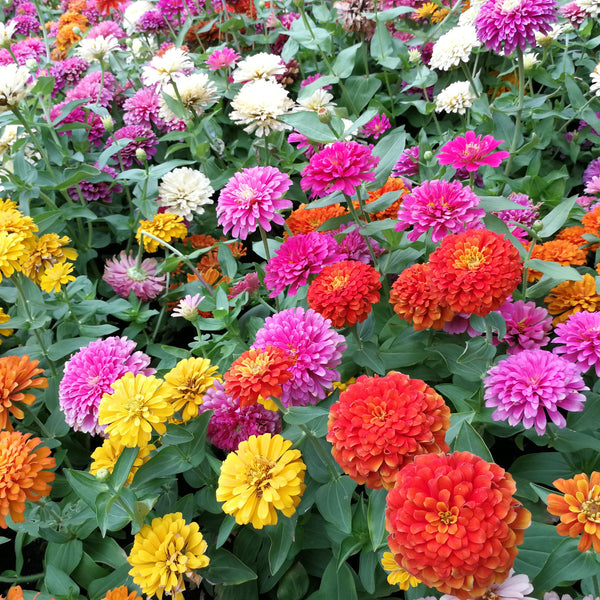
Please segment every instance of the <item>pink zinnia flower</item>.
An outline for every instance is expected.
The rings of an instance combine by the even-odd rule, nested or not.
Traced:
[[[481,166],[486,165],[494,167],[498,167],[503,159],[509,157],[510,153],[506,151],[502,151],[492,152],[495,148],[505,141],[503,140],[495,140],[490,134],[483,137],[470,130],[463,136],[457,137],[447,143],[441,148],[440,153],[436,156],[440,165],[450,165],[455,169],[465,168],[469,172],[474,172]]]
[[[88,62],[81,58],[77,57],[71,57],[53,64],[50,68],[49,75],[55,78],[55,82],[54,89],[51,97],[55,97],[57,93],[65,87],[74,85],[79,81],[90,66]]]
[[[304,152],[306,157],[309,159],[314,155],[316,151],[320,151],[324,148],[324,144],[317,143],[313,144],[310,139],[306,136],[300,133],[296,130],[288,135],[288,143],[293,144],[297,144],[297,149],[307,148]]]
[[[572,26],[576,28],[586,19],[586,14],[584,10],[580,7],[576,1],[572,1],[560,7],[559,10],[560,14],[570,22]]]
[[[199,294],[191,295],[188,294],[178,302],[177,306],[173,309],[172,314],[173,317],[183,318],[190,321],[194,321],[199,314],[198,307],[205,297]]]
[[[306,284],[310,275],[319,273],[324,266],[341,260],[336,240],[332,236],[314,232],[289,237],[279,248],[271,259],[266,263],[264,282],[272,297],[276,296],[289,286],[288,295],[296,295],[299,288]]]
[[[583,311],[569,315],[567,322],[558,324],[555,330],[556,336],[554,343],[559,345],[553,351],[557,354],[563,354],[564,358],[578,365],[584,373],[594,366],[597,376],[600,376],[600,313]]]
[[[154,299],[163,292],[166,286],[166,275],[156,275],[158,263],[154,258],[144,259],[138,267],[134,255],[124,250],[118,255],[106,261],[103,280],[112,287],[117,294],[124,298],[128,298],[131,291],[141,300],[145,302]]]
[[[546,429],[548,418],[559,428],[566,427],[566,419],[558,410],[577,412],[583,411],[586,398],[580,391],[589,389],[585,385],[578,367],[573,363],[546,350],[535,349],[522,351],[503,360],[489,370],[484,382],[485,390],[485,403],[487,407],[497,407],[491,417],[496,421],[507,420],[512,427],[521,423],[528,429],[534,427],[539,435],[543,435]]]
[[[125,100],[123,107],[124,109],[123,120],[126,125],[137,125],[151,128],[152,124],[159,125],[162,121],[159,116],[160,102],[159,96],[152,88],[140,88],[132,97]]]
[[[131,166],[134,160],[141,166],[144,162],[137,158],[136,153],[139,150],[143,150],[146,154],[147,160],[156,154],[158,142],[157,138],[153,131],[146,127],[138,125],[124,126],[114,132],[114,140],[110,140],[109,146],[116,140],[127,138],[131,140],[128,144],[117,153],[113,158],[118,165],[118,156],[120,156],[124,168],[127,169]]]
[[[293,377],[283,385],[281,400],[285,406],[315,404],[326,396],[335,381],[339,381],[340,376],[336,368],[341,362],[342,355],[346,348],[345,338],[334,330],[329,319],[325,319],[313,310],[299,307],[282,311],[266,319],[263,328],[257,332],[254,348],[263,349],[270,345],[283,349],[296,359],[292,369]]]
[[[493,214],[497,216],[505,222],[509,227],[515,223],[519,223],[527,227],[531,227],[535,221],[539,218],[539,210],[540,204],[534,204],[532,200],[525,194],[512,192],[508,197],[509,200],[518,204],[522,205],[525,209],[511,209],[493,212]]]
[[[102,181],[96,181],[92,182],[88,180],[82,180],[77,184],[79,189],[75,186],[68,188],[69,196],[75,201],[79,200],[79,191],[85,202],[99,201],[108,203],[112,202],[112,195],[121,193],[123,188],[119,183],[115,181],[117,174],[115,170],[108,166],[104,166],[101,170],[105,175]]]
[[[63,109],[69,102],[65,101],[56,105],[51,109],[50,118],[52,122],[61,117],[60,122],[54,126],[58,128],[58,134],[71,137],[72,133],[72,129],[67,128],[61,130],[63,126],[74,123],[81,123],[86,124],[89,128],[87,135],[90,142],[98,147],[102,145],[102,139],[105,129],[100,116],[91,111],[87,111],[81,106],[74,108],[65,116],[62,115]]]
[[[82,348],[64,364],[64,376],[59,386],[59,403],[67,424],[76,431],[94,434],[101,434],[105,428],[98,424],[98,406],[104,393],[112,393],[111,385],[126,373],[152,375],[156,371],[148,367],[151,359],[141,351],[134,352],[137,343],[124,337],[110,337],[103,340],[97,340]]]
[[[260,226],[265,231],[271,231],[271,223],[280,225],[284,224],[284,219],[277,211],[292,208],[292,202],[282,197],[292,184],[291,178],[273,166],[245,168],[241,173],[235,174],[221,191],[216,211],[219,224],[223,227],[223,231],[226,235],[231,229],[234,237],[244,240]]]
[[[364,146],[356,142],[350,142],[335,142],[312,156],[308,164],[302,172],[301,187],[304,191],[311,190],[312,196],[321,197],[338,190],[349,196],[353,195],[360,184],[365,181],[375,181],[374,169],[381,159],[372,155],[372,146]]]
[[[596,194],[600,193],[600,176],[593,176],[587,183],[583,191],[587,194]]]
[[[249,296],[258,291],[260,287],[260,284],[257,273],[249,273],[244,276],[243,280],[235,284],[231,289],[229,296],[230,299],[235,297],[239,295],[244,292],[248,292]]]
[[[378,114],[365,125],[361,130],[361,134],[367,137],[372,137],[376,140],[391,128],[391,124],[386,114]]]
[[[90,28],[86,33],[86,37],[92,39],[102,36],[107,37],[111,35],[118,39],[126,38],[126,35],[122,28],[115,22],[111,20],[105,20]]]
[[[498,312],[503,316],[506,322],[506,335],[500,341],[508,344],[508,355],[517,354],[523,350],[538,349],[546,345],[549,341],[548,333],[552,330],[552,318],[546,309],[538,306],[533,302],[526,302],[520,300],[513,302],[509,301],[499,308]]]
[[[392,171],[392,177],[408,176],[409,177],[418,175],[419,171],[419,147],[418,145],[404,150]]]
[[[234,67],[236,63],[241,57],[236,51],[228,47],[222,49],[213,51],[205,62],[211,71],[233,67]]]
[[[258,402],[249,406],[241,407],[238,401],[225,391],[222,383],[216,380],[203,396],[203,402],[199,408],[199,415],[208,410],[213,410],[207,429],[207,439],[215,446],[227,452],[235,451],[241,441],[245,441],[252,435],[258,436],[266,433],[276,434],[281,432],[281,421],[278,412],[267,409]]]
[[[421,186],[415,187],[409,195],[405,195],[401,206],[398,212],[399,223],[396,224],[396,231],[402,231],[413,225],[413,231],[408,234],[407,238],[412,241],[416,241],[422,234],[432,229],[431,237],[433,242],[437,242],[450,233],[459,233],[465,230],[478,228],[482,226],[482,219],[485,214],[483,209],[476,208],[480,202],[480,198],[474,194],[468,186],[464,186],[459,182],[451,182],[443,180],[425,181]]]
[[[116,77],[109,72],[105,72],[103,77],[101,71],[94,71],[81,79],[74,88],[67,92],[65,98],[67,102],[80,99],[86,99],[93,103],[97,102],[104,107],[108,107],[113,100],[115,95],[115,89],[117,81]]]
[[[475,21],[475,25],[479,39],[484,43],[487,49],[499,53],[504,44],[504,53],[507,57],[517,47],[524,51],[528,45],[535,46],[536,42],[535,37],[536,32],[544,34],[550,32],[552,28],[551,23],[557,22],[556,0],[488,0],[483,4]]]
[[[343,238],[338,242],[338,260],[356,260],[368,264],[372,264],[372,259],[366,239],[361,233],[359,229],[355,228],[345,234]],[[374,239],[369,238],[369,243],[376,258],[385,252]],[[340,225],[338,229],[328,232],[327,235],[334,236],[338,236],[354,225],[350,223]]]
[[[592,178],[596,176],[600,176],[600,158],[596,158],[589,163],[584,171],[582,179],[584,184],[587,184]]]

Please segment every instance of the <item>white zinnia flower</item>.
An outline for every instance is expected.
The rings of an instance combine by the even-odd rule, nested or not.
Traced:
[[[286,72],[286,67],[280,56],[263,52],[249,57],[239,63],[233,73],[233,79],[234,83],[244,83],[264,79],[274,79],[276,75],[280,75]]]
[[[281,131],[291,127],[277,119],[278,116],[290,111],[294,106],[294,102],[288,98],[288,92],[277,82],[270,80],[257,80],[246,84],[242,87],[232,102],[233,111],[229,114],[232,120],[241,124],[249,124],[244,130],[249,133],[255,132],[257,136],[266,136],[273,130]]]
[[[528,52],[523,54],[524,69],[527,71],[532,69],[539,64],[539,60],[536,54],[531,52]]]
[[[151,86],[156,84],[163,85],[170,83],[170,80],[183,71],[194,67],[192,60],[189,57],[188,53],[180,48],[172,47],[165,52],[162,56],[154,56],[148,65],[143,68],[141,78],[143,83],[147,86]]]
[[[322,88],[318,88],[313,94],[306,98],[302,99],[298,99],[298,104],[306,110],[317,112],[322,109],[332,109],[337,105],[332,101],[334,96]]]
[[[4,155],[8,150],[10,150],[17,139],[18,133],[19,125],[6,125],[3,129],[2,134],[0,137],[0,156]],[[25,137],[22,133],[20,137]]]
[[[212,196],[214,192],[209,179],[202,172],[187,167],[175,168],[164,176],[158,187],[158,205],[168,208],[168,212],[179,215],[191,222],[195,215],[200,215],[204,213],[203,206],[212,203]]]
[[[133,63],[137,59],[148,59],[154,55],[159,48],[154,36],[150,35],[147,35],[142,38],[128,38],[126,41],[127,47],[131,50],[126,54],[125,62],[129,64]]]
[[[598,18],[600,15],[600,0],[577,0],[577,4],[582,11],[588,16],[592,18]]]
[[[549,32],[545,34],[542,34],[538,31],[534,32],[535,39],[537,44],[541,46],[549,46],[564,32],[565,28],[564,24],[554,24]]]
[[[204,73],[196,73],[189,75],[181,75],[174,80],[175,86],[171,83],[164,86],[162,93],[167,95],[178,101],[177,91],[185,109],[192,114],[201,115],[205,108],[215,103],[216,101],[217,90],[213,83],[209,81],[208,75]],[[163,120],[169,122],[180,118],[171,111],[161,94],[159,102],[160,104],[159,115]]]
[[[600,97],[600,62],[599,62],[590,76],[592,83],[590,90]]]
[[[479,13],[482,6],[487,0],[473,0],[470,4],[469,8],[460,14],[458,22],[458,26],[469,25],[474,25],[476,19]]]
[[[510,569],[508,578],[501,583],[491,585],[481,597],[486,598],[493,598],[497,600],[534,600],[536,599],[525,595],[534,591],[533,587],[527,575],[523,574],[515,575],[513,569]],[[445,594],[441,596],[440,600],[459,600],[454,595]]]
[[[130,35],[134,33],[136,29],[137,22],[143,14],[156,8],[154,4],[146,0],[137,0],[137,1],[130,3],[125,9],[123,13],[123,22],[127,34]]]
[[[475,97],[470,90],[470,85],[468,81],[459,81],[451,84],[442,90],[435,99],[436,107],[436,112],[446,111],[461,114],[465,114],[467,108],[470,108]]]
[[[96,62],[100,62],[106,59],[108,55],[120,48],[119,42],[115,36],[111,34],[106,37],[101,35],[94,38],[85,38],[79,41],[76,51],[76,55],[90,63]]]
[[[440,37],[433,47],[432,54],[429,66],[434,69],[439,69],[445,71],[458,66],[462,62],[468,62],[470,58],[473,48],[480,46],[480,42],[474,25],[463,25],[465,26],[454,27]]]
[[[28,83],[31,77],[29,70],[24,66],[19,66],[14,63],[0,66],[0,113],[4,112],[18,105],[20,101],[24,99],[32,85]]]
[[[13,19],[6,24],[0,22],[0,47],[8,46],[15,31],[17,24]]]

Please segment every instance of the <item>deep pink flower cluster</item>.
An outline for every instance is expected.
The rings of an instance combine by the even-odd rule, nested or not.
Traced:
[[[418,175],[419,171],[419,145],[405,149],[396,163],[392,171],[392,177],[400,177],[404,175],[410,177]]]
[[[79,81],[90,66],[88,62],[81,58],[77,57],[71,57],[53,64],[50,68],[49,75],[55,78],[55,85],[52,94],[53,97],[61,90],[66,87],[74,86]]]
[[[114,132],[114,141],[127,138],[131,140],[127,145],[118,152],[124,168],[130,168],[134,160],[140,165],[145,164],[135,156],[138,149],[145,151],[148,160],[155,155],[157,150],[158,140],[154,132],[143,126],[133,125],[120,128]]]
[[[54,106],[51,110],[50,116],[52,122],[61,117],[60,121],[57,125],[59,135],[66,135],[71,138],[72,133],[72,129],[68,129],[68,125],[74,123],[84,123],[89,127],[88,134],[89,141],[93,144],[98,147],[102,145],[102,138],[105,132],[105,128],[99,115],[90,111],[86,111],[81,105],[73,109],[65,116],[61,115],[63,108],[69,103],[65,101]]]
[[[80,99],[84,99],[88,100],[92,103],[97,103],[104,107],[108,107],[114,99],[117,80],[113,73],[105,72],[103,76],[100,71],[94,71],[81,79],[76,86],[67,92],[65,98],[67,102]]]
[[[123,120],[126,125],[139,125],[149,128],[153,125],[159,126],[163,124],[163,120],[159,117],[160,101],[159,96],[153,88],[139,88],[134,95],[126,100],[123,105],[124,111],[123,116]]]
[[[544,307],[539,307],[533,302],[519,301],[505,303],[498,311],[504,318],[506,322],[506,333],[501,342],[508,344],[508,355],[517,354],[523,350],[538,349],[546,345],[549,341],[549,333],[552,329],[552,318]]]
[[[10,51],[4,47],[0,51],[0,65],[5,65],[14,63],[16,58],[17,64],[24,65],[27,61],[32,59],[40,63],[45,56],[46,50],[43,42],[38,38],[27,38],[14,43],[10,47]]]
[[[236,51],[228,47],[223,47],[225,48],[213,51],[209,56],[205,62],[210,70],[213,71],[234,67],[236,63],[241,57]]]
[[[101,202],[112,202],[112,195],[122,193],[123,187],[114,179],[117,175],[117,171],[109,166],[105,166],[100,170],[109,177],[104,177],[102,181],[95,181],[83,180],[78,183],[79,190],[74,186],[68,189],[69,196],[75,201],[80,201],[79,191],[86,202],[98,201]]]

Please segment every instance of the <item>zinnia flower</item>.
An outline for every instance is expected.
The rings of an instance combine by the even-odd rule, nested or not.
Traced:
[[[507,354],[511,355],[519,353],[523,350],[538,349],[546,345],[549,341],[548,333],[552,330],[552,319],[545,308],[539,307],[533,302],[518,301],[512,302],[507,302],[497,310],[506,321],[506,335],[499,341],[508,344]]]
[[[187,52],[178,47],[171,47],[162,54],[154,56],[150,62],[142,69],[141,78],[142,82],[147,86],[157,85],[161,86],[170,82],[177,74],[193,68],[194,65]]]
[[[505,236],[483,229],[474,229],[459,234],[446,236],[442,241],[441,245],[430,257],[429,263],[431,267],[431,284],[452,310],[458,313],[474,314],[484,316],[503,305],[507,298],[517,287],[521,280],[522,266],[518,251]]]
[[[363,321],[367,318],[372,309],[373,304],[379,302],[381,285],[379,273],[371,266],[360,261],[346,260],[325,266],[309,286],[307,300],[310,307],[327,319],[331,320],[333,327],[338,328],[354,325]]]
[[[492,417],[495,421],[506,420],[512,427],[521,424],[528,429],[534,426],[539,436],[545,434],[548,416],[557,427],[562,428],[566,427],[566,419],[558,409],[574,412],[579,412],[583,410],[586,397],[580,392],[588,389],[583,380],[579,368],[571,362],[548,351],[536,349],[537,350],[524,350],[501,361],[489,370],[484,382],[485,390],[485,403],[487,407],[495,407]]]
[[[421,582],[419,579],[411,575],[404,569],[398,563],[391,552],[384,552],[381,562],[383,569],[388,572],[387,580],[390,585],[398,585],[403,590],[407,590],[411,587],[417,587]]]
[[[153,519],[151,524],[144,525],[135,536],[133,546],[127,560],[132,567],[129,573],[133,578],[133,582],[140,587],[147,598],[156,595],[160,600],[165,593],[174,600],[184,600],[185,583],[184,576],[198,585],[200,577],[193,571],[209,566],[209,558],[205,555],[207,544],[199,530],[198,524],[194,522],[187,524],[183,518],[182,513],[178,512]]]
[[[388,130],[391,128],[391,124],[386,114],[382,113],[375,116],[361,129],[361,134],[367,137],[372,137],[376,140],[384,134]]]
[[[221,192],[218,200],[217,211],[218,221],[226,235],[232,229],[232,235],[243,240],[260,226],[266,231],[271,231],[271,223],[279,225],[284,224],[284,219],[277,211],[285,210],[292,207],[292,201],[282,198],[292,184],[291,178],[274,167],[269,166],[247,168],[231,177]]]
[[[8,514],[14,523],[24,523],[25,500],[35,501],[49,494],[51,490],[50,483],[54,480],[55,476],[51,469],[55,468],[55,459],[50,456],[50,449],[44,446],[40,446],[41,442],[39,438],[30,438],[31,434],[5,430],[0,432],[0,527],[6,529],[8,526],[5,518]]]
[[[30,81],[32,78],[29,68],[12,63],[0,66],[0,113],[2,113],[16,107],[27,95],[31,87]]]
[[[240,55],[234,50],[228,47],[223,47],[225,48],[215,50],[210,54],[205,62],[209,69],[209,70],[213,71],[235,66],[236,61],[240,59]]]
[[[238,524],[251,523],[254,528],[261,529],[266,525],[276,525],[278,520],[277,509],[290,518],[295,512],[305,488],[304,477],[306,466],[302,460],[300,450],[291,449],[292,442],[279,435],[265,434],[258,436],[251,436],[247,441],[241,442],[237,450],[230,453],[222,464],[216,495],[217,501],[224,502],[222,508],[224,512],[233,516]]]
[[[429,65],[430,69],[436,69],[447,71],[454,67],[458,66],[462,63],[468,63],[470,59],[473,49],[480,45],[474,25],[462,25],[451,29],[441,36],[434,44]]]
[[[60,262],[62,263],[57,263],[45,270],[40,277],[39,285],[42,290],[48,293],[59,292],[63,286],[76,279],[75,276],[71,275],[73,268],[73,264],[66,262]]]
[[[137,591],[129,592],[128,588],[124,585],[112,589],[107,591],[105,595],[102,600],[142,600]]]
[[[465,114],[467,108],[470,108],[476,97],[470,89],[470,83],[467,81],[457,81],[449,85],[438,93],[437,97],[435,98],[436,112],[440,112],[445,111],[449,113]]]
[[[580,281],[566,281],[551,289],[548,296],[543,299],[547,304],[549,313],[556,316],[553,322],[555,324],[563,322],[567,320],[569,315],[583,311],[592,312],[600,310],[600,295],[597,294],[595,279],[591,274],[585,273]]]
[[[411,177],[419,174],[419,146],[414,146],[404,150],[394,167],[391,176],[395,178],[404,175]]]
[[[519,505],[514,497],[516,486],[513,478],[500,467],[468,452],[455,452],[446,456],[432,453],[416,456],[413,463],[406,466],[398,473],[396,485],[387,495],[386,528],[389,533],[388,544],[400,565],[426,585],[463,600],[480,597],[491,585],[505,581],[517,555],[517,546],[523,541],[524,530],[530,523],[530,513]]]
[[[283,385],[281,400],[284,406],[314,404],[319,400],[325,398],[327,391],[331,390],[335,381],[339,381],[340,376],[336,368],[341,362],[342,354],[346,348],[345,338],[330,327],[330,321],[325,319],[313,310],[298,307],[284,310],[266,319],[263,328],[257,332],[254,347],[265,348],[270,345],[286,350],[296,360],[290,370],[294,377]]]
[[[156,154],[158,142],[157,137],[151,129],[141,125],[130,125],[116,130],[110,143],[123,139],[130,139],[131,141],[117,152],[123,167],[127,169],[131,167],[134,160],[140,165],[143,165],[143,161],[138,157],[140,150],[148,160]]]
[[[218,92],[216,86],[209,79],[207,74],[198,72],[187,75],[179,75],[174,82],[170,82],[163,86],[159,98],[159,116],[167,122],[176,121],[180,118],[170,108],[167,102],[164,98],[165,95],[169,96],[173,102],[180,103],[187,112],[190,118],[194,116],[201,116],[207,108],[213,104],[218,100],[217,96]]]
[[[175,317],[180,317],[190,321],[194,321],[199,314],[198,307],[205,297],[199,294],[191,295],[188,294],[178,302],[177,306],[173,309],[172,316]]]
[[[554,350],[554,354],[562,354],[564,358],[576,364],[584,373],[593,366],[597,375],[600,376],[600,312],[579,312],[570,315],[566,321],[557,325],[555,329],[556,338],[552,341],[557,345]]]
[[[474,131],[469,130],[462,136],[457,137],[447,143],[440,149],[440,153],[436,156],[440,165],[450,165],[455,169],[465,168],[468,172],[474,172],[480,167],[485,165],[494,167],[498,167],[503,159],[509,157],[509,152],[505,151],[500,151],[492,152],[505,140],[496,140],[490,135],[483,136],[475,135]]]
[[[233,83],[247,83],[251,81],[262,80],[274,80],[276,75],[280,75],[285,73],[286,67],[284,62],[280,56],[263,52],[250,56],[239,62],[233,74]]]
[[[531,258],[559,264],[564,266],[585,265],[587,258],[587,249],[580,249],[577,244],[565,239],[554,239],[541,244],[535,245],[531,254]],[[532,282],[542,277],[542,272],[533,269],[529,269],[528,274],[528,281]],[[530,249],[527,245],[525,249]]]
[[[502,582],[491,585],[477,600],[486,600],[490,599],[497,600],[537,600],[534,598],[526,596],[526,594],[533,592],[533,587],[527,575],[523,574],[515,575],[513,569],[511,569],[507,578]],[[439,600],[460,600],[452,595],[445,594]]]
[[[158,187],[158,205],[166,208],[167,212],[181,216],[188,221],[192,221],[196,215],[203,215],[205,205],[211,204],[214,191],[209,180],[202,172],[187,167],[180,167],[164,175]]]
[[[158,213],[154,216],[152,221],[144,220],[140,220],[140,226],[136,233],[136,238],[139,244],[143,243],[145,251],[153,253],[158,250],[160,243],[154,239],[148,236],[142,235],[142,231],[148,232],[163,241],[169,243],[174,239],[183,239],[187,234],[187,229],[182,216],[172,213],[167,212],[163,213]]]
[[[89,469],[90,474],[96,475],[102,469],[107,469],[109,473],[112,473],[117,462],[124,448],[124,446],[114,439],[108,438],[104,440],[102,445],[95,449],[91,456],[93,461]],[[152,445],[147,445],[139,449],[138,453],[127,478],[126,484],[130,484],[139,467],[149,460],[151,451],[156,448]]]
[[[76,56],[90,63],[106,61],[111,53],[119,49],[120,45],[118,39],[113,35],[104,36],[103,34],[93,38],[89,35],[80,41],[76,50]]]
[[[590,477],[584,473],[577,474],[571,479],[557,479],[552,484],[565,495],[549,494],[547,498],[548,504],[548,512],[553,515],[560,516],[560,522],[557,526],[557,532],[563,536],[577,537],[582,535],[577,548],[584,553],[592,547],[596,553],[600,553],[600,472],[593,471]]]
[[[138,265],[132,251],[128,254],[124,249],[120,254],[106,261],[104,273],[102,278],[120,297],[127,298],[132,290],[136,297],[145,302],[155,299],[166,289],[166,275],[156,275],[158,264],[157,259],[149,258],[145,259]]]
[[[302,203],[297,209],[291,212],[285,222],[286,226],[290,229],[293,235],[309,233],[318,229],[323,223],[332,218],[341,216],[347,213],[347,209],[338,204],[334,204],[319,208],[307,208],[308,204]]]
[[[450,424],[450,411],[443,399],[435,390],[419,379],[412,379],[404,374],[392,371],[384,377],[362,375],[340,395],[339,400],[330,408],[327,440],[333,444],[332,454],[340,466],[352,479],[373,489],[390,488],[394,485],[397,473],[417,455],[427,453],[445,453],[449,448],[445,441],[445,434]]]
[[[338,190],[349,196],[353,195],[362,182],[375,180],[374,170],[381,159],[372,155],[372,147],[353,142],[342,141],[333,143],[311,157],[309,163],[302,172],[301,187],[305,191],[310,190],[313,196],[322,197]]]

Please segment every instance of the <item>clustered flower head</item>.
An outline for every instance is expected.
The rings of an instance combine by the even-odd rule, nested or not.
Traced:
[[[24,66],[20,66],[13,63],[0,66],[0,113],[18,107],[18,105],[27,95],[31,87],[31,72]]]
[[[197,72],[188,75],[184,74],[179,75],[174,81],[166,84],[162,87],[159,99],[159,115],[164,121],[169,122],[176,121],[179,117],[172,111],[163,95],[169,96],[174,103],[181,103],[190,117],[202,115],[206,109],[217,101],[217,90],[214,84],[209,79],[206,73]]]
[[[423,381],[392,371],[384,377],[363,375],[341,393],[339,399],[330,409],[327,439],[333,445],[332,454],[345,472],[354,480],[375,489],[394,487],[397,473],[417,455],[427,453],[444,453],[449,450],[444,436],[450,424],[450,410],[440,395]]]
[[[511,355],[516,354],[524,350],[538,349],[546,345],[550,340],[548,335],[552,328],[552,318],[544,307],[539,307],[533,302],[526,302],[522,300],[507,302],[497,310],[504,317],[506,324],[506,333],[501,342],[508,344],[507,354]]]
[[[105,468],[109,473],[113,473],[115,466],[125,447],[116,440],[110,438],[106,438],[101,445],[92,452],[91,457],[94,460],[90,466],[89,473],[94,475]],[[138,469],[151,458],[151,452],[156,448],[152,445],[147,445],[139,449],[125,484],[131,484]]]
[[[440,37],[434,44],[429,66],[430,68],[446,71],[458,66],[462,63],[467,63],[470,59],[473,49],[480,45],[474,25],[462,25],[451,29]]]
[[[143,232],[149,233],[163,241],[169,243],[175,239],[183,239],[187,234],[187,229],[182,216],[168,212],[163,213],[158,213],[154,216],[152,221],[146,220],[140,220],[140,226],[136,233],[136,238],[139,244],[143,243],[145,251],[153,253],[157,251],[160,245],[160,242],[142,233]]]
[[[469,81],[458,81],[451,84],[439,92],[435,99],[436,108],[436,112],[440,112],[444,111],[450,113],[465,114],[467,109],[471,107],[476,97],[471,90]]]
[[[388,544],[400,565],[426,585],[446,594],[465,600],[483,595],[490,586],[502,582],[508,577],[531,517],[530,512],[521,507],[514,497],[516,486],[513,478],[500,467],[468,452],[455,452],[448,455],[429,453],[416,456],[413,463],[407,465],[398,473],[395,487],[387,493],[386,528],[389,533]]]
[[[553,341],[556,346],[553,353],[562,355],[566,359],[578,365],[584,373],[594,366],[596,374],[600,377],[600,312],[586,312],[571,313],[566,321],[557,325],[555,329],[556,336]]]
[[[285,73],[286,67],[284,62],[280,56],[263,52],[250,56],[239,62],[233,74],[233,83],[247,83],[251,81],[264,80],[274,80],[276,75],[280,75]]]

